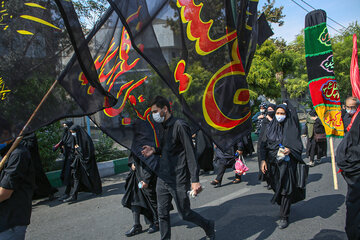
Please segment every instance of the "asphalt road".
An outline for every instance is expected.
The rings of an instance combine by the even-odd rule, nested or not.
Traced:
[[[289,227],[283,230],[278,229],[276,223],[279,213],[279,206],[271,204],[272,191],[267,190],[257,179],[258,173],[257,157],[254,155],[246,160],[250,170],[243,178],[243,182],[239,184],[232,184],[233,173],[229,170],[224,176],[222,188],[214,189],[210,182],[214,179],[214,175],[207,175],[199,177],[205,189],[196,199],[191,200],[193,209],[205,217],[216,220],[217,239],[223,240],[246,239],[301,240],[314,239],[334,240],[347,239],[344,232],[345,218],[345,204],[346,184],[342,177],[338,174],[339,186],[339,191],[334,191],[331,168],[330,153],[328,158],[323,158],[322,163],[310,169],[307,188],[307,199],[291,206],[290,223]],[[109,240],[128,239],[124,234],[133,224],[131,210],[122,207],[121,202],[124,191],[124,182],[125,174],[121,174],[103,179],[103,195],[99,197],[93,197],[87,193],[80,193],[79,201],[73,204],[65,204],[58,201],[34,201],[32,218],[28,230],[26,239],[42,240],[46,239],[59,240],[81,239],[91,240],[104,239]],[[204,239],[205,235],[201,228],[189,223],[180,220],[175,209],[171,214],[172,226],[172,239]],[[159,233],[149,234],[145,232],[129,239],[160,239]],[[143,227],[146,230],[147,226],[141,218]],[[336,147],[339,140],[335,140]]]

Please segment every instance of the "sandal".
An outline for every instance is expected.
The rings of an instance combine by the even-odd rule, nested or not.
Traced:
[[[215,179],[216,180],[211,181],[210,184],[212,185],[216,185],[220,182],[219,181]]]
[[[233,180],[232,183],[235,184],[242,182],[241,181],[241,179],[237,178]]]
[[[219,182],[219,181],[215,179],[216,180],[211,181],[210,183],[212,186],[213,184],[215,188],[221,187],[221,182]]]

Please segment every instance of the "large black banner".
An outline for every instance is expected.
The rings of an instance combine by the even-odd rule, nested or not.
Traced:
[[[0,2],[0,95],[0,110],[2,119],[18,134],[54,81],[58,79],[62,86],[57,85],[25,132],[28,133],[62,118],[73,116],[81,116],[96,112],[105,107],[115,105],[115,99],[104,90],[98,82],[96,71],[92,68],[93,62],[91,55],[85,53],[89,52],[87,43],[80,29],[75,26],[81,26],[70,1],[50,1],[38,0],[34,1],[14,0],[5,0]],[[73,85],[74,78],[65,73],[72,68],[81,66],[85,70],[88,77],[96,90],[92,96],[88,95]],[[74,52],[78,53],[76,57],[71,58]],[[66,16],[65,22],[62,16]],[[69,61],[71,63],[65,67]]]
[[[249,101],[250,97],[246,77],[258,40],[261,44],[271,33],[264,17],[257,20],[257,1],[227,1],[216,0],[206,1],[181,0],[175,1],[147,1],[143,0],[121,1],[109,1],[111,6],[121,19],[128,33],[134,47],[156,73],[158,77],[162,79],[177,98],[174,102],[179,102],[185,115],[194,123],[200,125],[204,132],[211,136],[218,146],[224,149],[229,148],[251,129]],[[163,95],[169,98],[169,91],[163,90]]]

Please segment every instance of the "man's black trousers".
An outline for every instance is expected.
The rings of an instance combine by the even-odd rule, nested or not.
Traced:
[[[172,199],[174,199],[177,209],[181,219],[191,222],[201,227],[206,231],[209,227],[209,221],[190,209],[190,201],[187,192],[189,188],[186,184],[178,185],[169,185],[159,178],[158,177],[156,190],[157,194],[158,206],[158,212],[160,232],[162,240],[169,239],[171,238],[171,230],[170,215],[171,203]]]

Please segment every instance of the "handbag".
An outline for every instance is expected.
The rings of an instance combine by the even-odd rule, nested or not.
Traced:
[[[242,155],[240,156],[236,159],[235,166],[235,173],[239,175],[245,175],[246,173],[249,169],[246,165],[245,161]]]
[[[315,133],[314,137],[316,142],[326,142],[326,134],[324,133]]]
[[[296,175],[297,187],[303,189],[305,189],[307,181],[309,170],[309,166],[303,163],[298,162],[297,165],[296,171]]]

